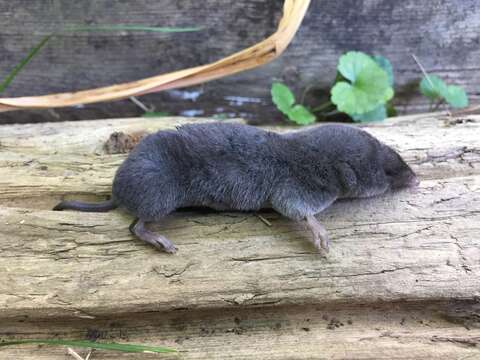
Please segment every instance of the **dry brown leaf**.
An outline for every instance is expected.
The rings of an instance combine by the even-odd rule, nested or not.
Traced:
[[[258,44],[210,64],[173,72],[122,84],[70,93],[63,93],[40,96],[35,96],[11,98],[0,98],[0,112],[25,109],[43,109],[124,99],[129,97],[171,89],[190,86],[220,78],[257,67],[269,62],[281,55],[293,38],[299,27],[311,0],[286,0],[283,9],[283,16],[275,33]]]

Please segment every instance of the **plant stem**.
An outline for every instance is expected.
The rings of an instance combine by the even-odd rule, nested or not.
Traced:
[[[41,41],[32,49],[30,51],[14,68],[10,73],[0,85],[0,93],[4,91],[10,84],[15,78],[18,74],[35,56],[47,43],[53,35],[48,35],[43,37]]]
[[[415,54],[411,54],[411,55],[417,64],[420,68],[422,72],[432,88],[433,90],[435,87],[430,78],[426,70],[423,66],[418,59]]]
[[[302,95],[301,99],[300,104],[304,105],[305,98],[307,93],[315,86],[313,85],[308,85],[303,92]]]
[[[322,114],[318,116],[320,117],[318,118],[327,119],[332,116],[340,114],[340,113],[342,113],[337,110],[333,110],[333,111],[326,113],[322,113]]]
[[[341,113],[342,112],[339,112],[338,110],[334,110],[330,112],[323,115],[326,117],[337,115]]]
[[[433,106],[432,111],[437,111],[444,102],[444,101],[445,100],[441,99],[439,100],[438,100],[436,104]]]
[[[64,28],[64,32],[70,32],[109,31],[139,31],[156,32],[167,33],[190,32],[194,32],[199,31],[204,29],[200,27],[187,27],[183,28],[165,27],[155,27],[139,25],[82,25],[79,26],[72,26]]]
[[[325,110],[332,106],[334,104],[330,101],[327,102],[318,106],[311,110],[311,112],[315,113],[318,112]]]

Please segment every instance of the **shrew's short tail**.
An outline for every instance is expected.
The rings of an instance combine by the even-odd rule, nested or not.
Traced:
[[[109,200],[104,202],[98,203],[86,203],[78,201],[62,201],[52,209],[56,211],[67,210],[75,210],[85,212],[106,212],[114,209],[119,206],[113,200]]]

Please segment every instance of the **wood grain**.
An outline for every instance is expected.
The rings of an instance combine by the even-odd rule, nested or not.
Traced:
[[[314,359],[354,359],[407,360],[444,358],[449,359],[479,359],[480,324],[474,320],[478,313],[478,304],[450,303],[433,304],[428,306],[416,304],[393,304],[359,307],[297,306],[225,309],[210,311],[179,310],[167,313],[154,313],[138,314],[133,317],[73,320],[11,321],[2,321],[0,336],[30,338],[55,336],[59,338],[97,338],[101,341],[113,341],[149,344],[168,345],[179,350],[179,356],[164,356],[144,354],[123,354],[102,351],[94,352],[92,359],[97,360],[132,359]],[[60,347],[36,346],[24,346],[0,349],[0,359],[47,360],[67,360],[66,350]],[[470,310],[469,315],[472,321],[451,316],[459,307]],[[83,355],[87,352],[79,348],[78,353]]]

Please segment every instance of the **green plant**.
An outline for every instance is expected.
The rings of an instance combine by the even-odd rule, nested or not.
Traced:
[[[169,348],[129,344],[109,343],[102,343],[93,341],[81,340],[41,340],[33,339],[31,340],[22,340],[4,341],[0,342],[0,347],[17,345],[28,344],[34,344],[57,345],[76,347],[84,348],[108,350],[133,353],[171,353],[177,351]]]
[[[437,102],[437,106],[445,102],[454,108],[463,108],[468,106],[469,102],[468,97],[464,89],[459,86],[453,85],[449,85],[436,75],[426,75],[420,83],[420,90],[423,95],[430,99],[432,103]]]
[[[395,110],[388,102],[393,98],[394,92],[393,88],[394,80],[393,69],[389,60],[381,56],[371,57],[365,53],[357,52],[349,52],[340,57],[337,69],[338,70],[335,82],[331,90],[331,100],[310,110],[303,105],[295,105],[294,95],[286,85],[274,83],[272,87],[272,100],[280,111],[297,124],[312,124],[316,119],[314,113],[323,118],[341,112],[347,114],[354,121],[362,122],[383,120]]]
[[[431,102],[430,106],[431,110],[435,110],[442,104],[446,102],[449,105],[454,108],[463,108],[469,105],[468,97],[466,92],[462,87],[445,83],[438,75],[429,75],[423,66],[415,55],[412,55],[415,61],[423,72],[424,76],[420,83],[420,91],[425,97],[429,98]]]
[[[337,75],[333,86],[330,92],[331,96],[330,100],[310,110],[302,106],[300,117],[292,110],[299,105],[294,105],[295,100],[291,91],[284,84],[275,84],[272,88],[272,98],[278,109],[298,124],[311,124],[314,120],[313,112],[319,117],[326,118],[331,115],[341,112],[347,114],[353,121],[360,122],[378,121],[384,119],[388,116],[396,116],[396,111],[391,101],[394,95],[394,77],[393,68],[389,60],[382,56],[370,56],[364,53],[352,51],[341,56],[337,66]],[[424,74],[424,77],[420,83],[420,90],[422,94],[431,100],[431,110],[437,109],[441,104],[446,103],[454,108],[462,108],[468,106],[469,102],[467,94],[462,87],[445,83],[440,77],[428,74],[417,58],[412,55]]]
[[[51,34],[43,37],[40,42],[31,49],[28,53],[14,68],[0,84],[0,93],[6,90],[6,89],[20,72],[40,51],[49,41],[53,37],[62,33],[67,32],[99,31],[142,31],[155,32],[168,33],[189,32],[202,30],[198,27],[177,28],[169,27],[151,27],[139,25],[99,25],[97,26],[79,26],[67,27],[58,33]]]
[[[139,25],[132,24],[130,25],[95,25],[81,26],[83,25],[67,27],[63,31],[70,32],[78,32],[101,31],[132,31],[153,32],[168,33],[189,32],[193,32],[203,30],[199,27],[185,27],[181,28],[171,27],[155,27]]]
[[[289,88],[285,85],[281,83],[273,83],[271,90],[272,100],[279,110],[284,114],[292,121],[300,125],[306,125],[311,124],[315,122],[316,118],[307,108],[302,105],[296,104],[295,96]]]
[[[53,35],[49,35],[44,37],[37,45],[31,49],[27,55],[21,60],[7,76],[0,85],[0,93],[2,93],[10,84],[15,78],[18,74],[35,56],[47,43]]]

